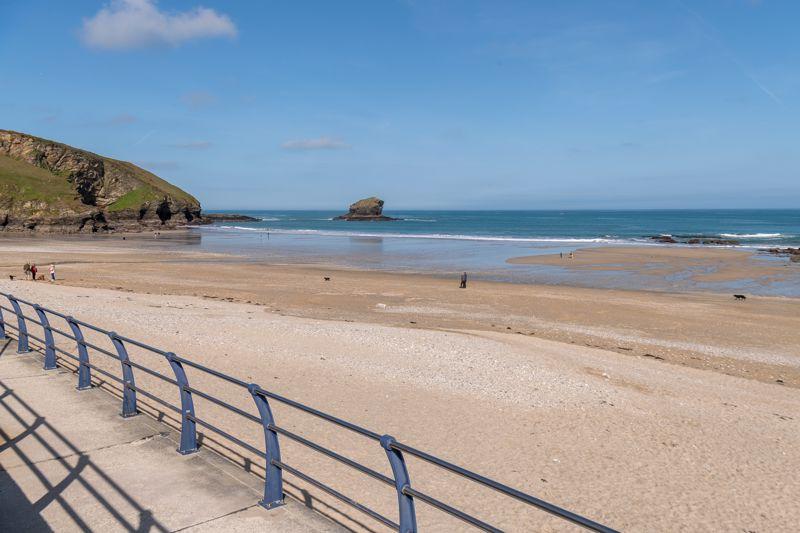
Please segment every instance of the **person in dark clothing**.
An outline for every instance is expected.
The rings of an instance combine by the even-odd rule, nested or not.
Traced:
[[[31,267],[31,273],[33,281],[36,281],[36,278],[38,270],[35,264],[32,264]]]
[[[461,276],[460,284],[460,288],[466,288],[467,286],[467,273],[465,272],[463,272]]]

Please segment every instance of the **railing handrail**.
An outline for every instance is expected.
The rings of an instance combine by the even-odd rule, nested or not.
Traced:
[[[386,525],[406,533],[417,531],[414,498],[485,531],[501,531],[489,524],[411,487],[410,480],[403,455],[407,454],[589,530],[607,533],[614,533],[613,529],[506,485],[378,433],[224,373],[166,351],[6,293],[0,292],[12,304],[11,308],[0,305],[0,339],[6,337],[5,326],[17,331],[18,353],[29,351],[28,337],[38,341],[45,347],[45,369],[55,368],[57,353],[78,361],[79,385],[78,390],[91,387],[90,371],[95,370],[123,385],[123,416],[133,416],[138,413],[136,406],[136,393],[141,394],[181,414],[181,453],[191,453],[197,450],[196,423],[266,459],[265,497],[261,504],[268,509],[281,504],[283,500],[281,471],[285,470]],[[280,460],[278,434],[288,438],[397,489],[400,523],[396,523]],[[391,478],[275,424],[268,401],[274,400],[380,443],[387,453],[393,474]],[[192,393],[249,420],[261,424],[265,432],[265,453],[195,415]],[[258,407],[260,416],[254,416],[220,399],[190,386],[183,369],[184,365],[248,390]],[[138,387],[134,380],[134,368],[179,387],[182,404],[180,408]],[[129,359],[126,348],[128,344],[165,357],[176,375],[173,379]],[[87,348],[120,360],[123,375],[121,379],[89,362]],[[117,354],[84,340],[80,330],[81,326],[109,337],[115,346]],[[76,356],[54,345],[53,332],[76,342],[80,353]],[[46,314],[66,320],[73,331],[72,335],[50,325]],[[44,339],[27,332],[26,320],[43,327]],[[39,319],[23,314],[19,303],[34,308]],[[17,327],[4,321],[3,310],[14,314],[17,318]]]

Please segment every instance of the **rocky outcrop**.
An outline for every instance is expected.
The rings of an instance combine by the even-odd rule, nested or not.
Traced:
[[[261,219],[245,215],[238,214],[218,213],[203,213],[203,219],[204,223],[223,222],[259,222]]]
[[[386,221],[399,220],[394,218],[382,215],[383,209],[384,201],[376,197],[370,197],[358,201],[350,205],[348,213],[335,217],[336,220],[359,221]]]
[[[763,250],[774,255],[785,256],[789,257],[791,261],[795,263],[800,263],[800,248],[786,247],[788,248],[774,248]]]
[[[133,164],[104,157],[60,143],[12,131],[0,130],[0,229],[66,233],[108,231],[137,231],[145,229],[171,227],[202,222],[200,202],[186,192],[151,173]]]
[[[728,239],[712,237],[684,236],[662,235],[652,236],[649,238],[655,242],[673,244],[679,243],[684,244],[696,245],[700,244],[705,245],[718,245],[735,246],[740,244],[740,241],[733,239]]]
[[[651,239],[657,242],[664,243],[675,243],[679,242],[672,237],[673,236],[667,235],[658,235],[660,236],[655,236],[651,237]]]

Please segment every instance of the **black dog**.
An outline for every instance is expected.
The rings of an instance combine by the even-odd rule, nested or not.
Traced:
[[[736,300],[746,300],[746,296],[744,295],[739,294],[735,294],[733,295]]]
[[[324,281],[330,281],[331,278],[329,277],[324,277]]]

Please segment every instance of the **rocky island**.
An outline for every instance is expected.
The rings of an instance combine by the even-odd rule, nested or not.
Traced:
[[[203,223],[226,222],[259,222],[261,219],[242,214],[232,213],[203,213]]]
[[[335,220],[358,221],[386,221],[401,220],[394,218],[382,215],[384,201],[376,197],[369,197],[358,201],[350,205],[348,213],[335,217]]]
[[[0,130],[0,230],[69,233],[87,232],[138,231],[146,229],[175,227],[181,225],[203,223],[200,204],[193,196],[153,174],[131,163],[109,158],[53,141],[14,131]]]

